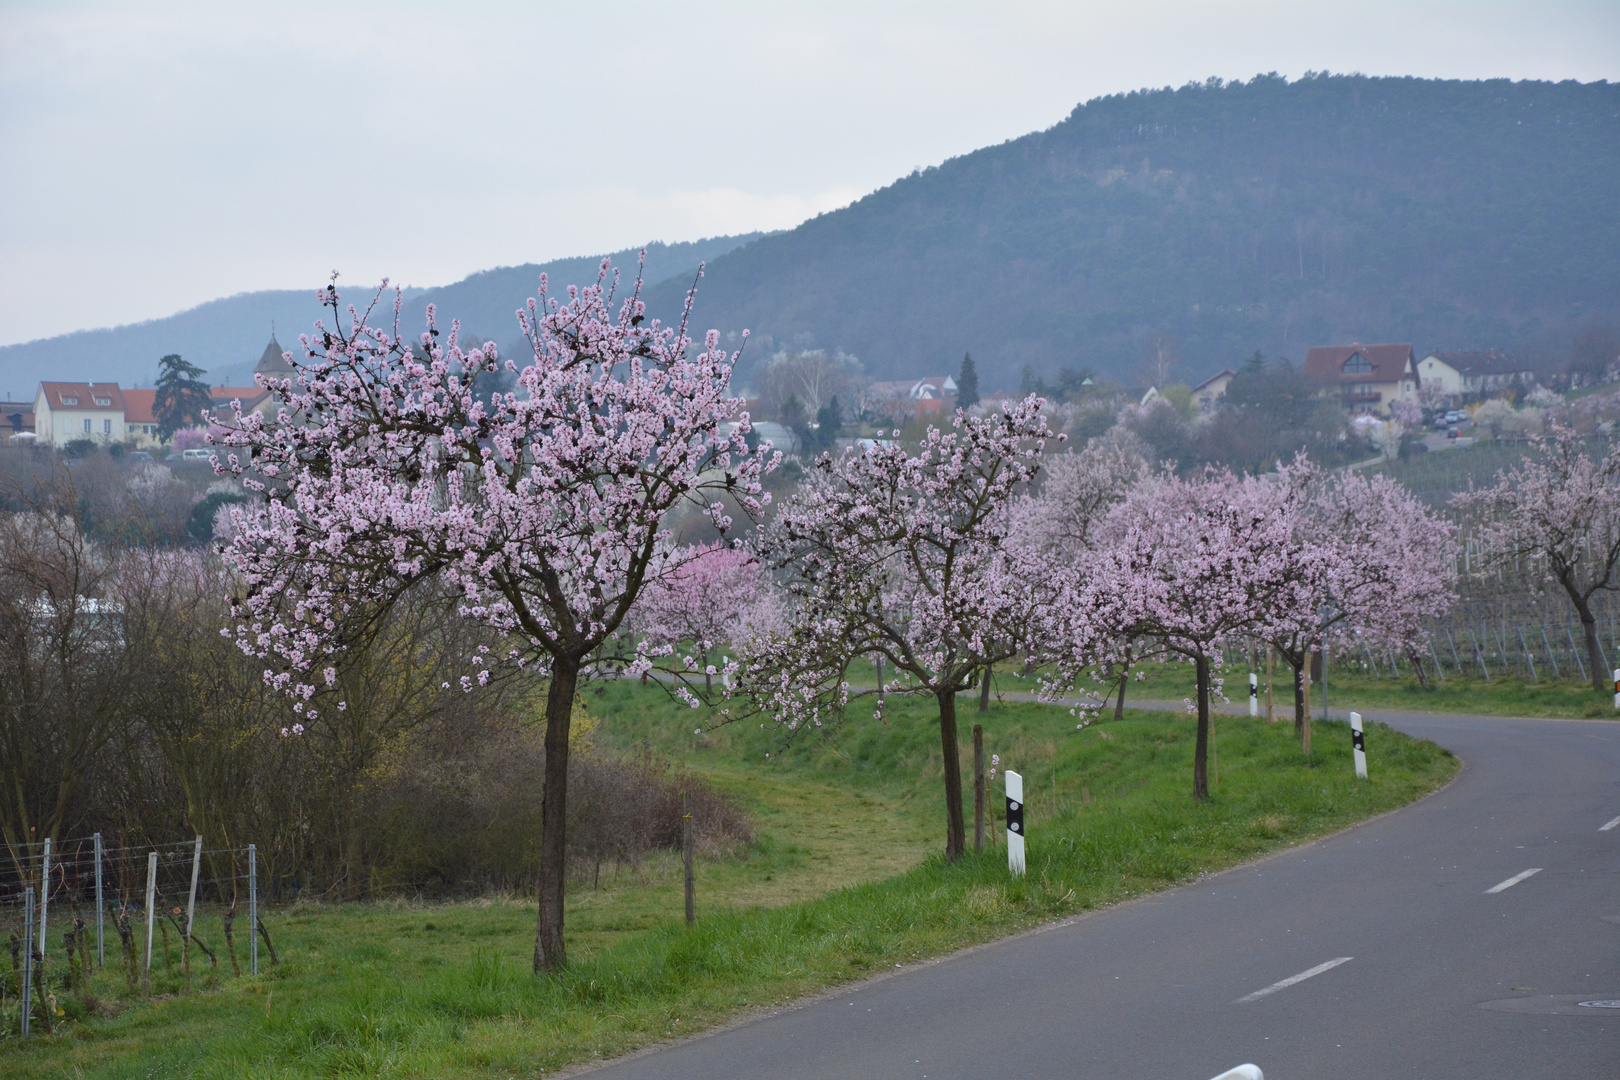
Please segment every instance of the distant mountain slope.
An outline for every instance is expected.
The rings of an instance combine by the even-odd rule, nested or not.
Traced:
[[[321,313],[313,298],[318,280],[305,289],[258,291],[216,300],[165,318],[0,347],[0,392],[27,398],[41,379],[89,379],[150,386],[156,377],[159,357],[176,352],[207,370],[210,383],[244,386],[274,327],[280,341],[290,348]],[[514,313],[537,288],[540,273],[549,273],[554,287],[595,280],[600,255],[484,271],[447,286],[408,291],[409,327],[419,328],[426,303],[438,303],[447,330],[450,320],[459,318],[467,329],[505,345],[519,338]],[[648,245],[646,268],[648,281],[690,277],[699,265],[764,234],[754,233],[682,243]],[[633,277],[637,249],[613,253],[613,261]],[[370,283],[350,281],[344,295],[357,301],[367,294]]]
[[[969,349],[987,386],[1015,386],[1026,363],[1043,375],[1065,364],[1128,376],[1155,335],[1173,337],[1191,382],[1261,350],[1301,360],[1309,344],[1411,340],[1420,347],[1512,347],[1556,338],[1596,310],[1620,304],[1620,85],[1323,76],[1290,82],[1273,77],[1112,96],[1087,102],[1054,127],[916,173],[854,204],[725,255],[712,264],[699,295],[700,323],[761,334],[756,363],[775,341],[848,349],[878,378],[954,370]],[[659,313],[671,311],[680,297],[672,286],[657,294]]]

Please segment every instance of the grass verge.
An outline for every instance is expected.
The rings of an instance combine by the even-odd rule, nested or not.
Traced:
[[[526,970],[533,936],[533,905],[503,898],[453,904],[305,905],[270,918],[284,961],[255,979],[221,980],[194,996],[168,992],[147,1003],[120,1002],[111,971],[98,976],[101,1001],[74,999],[75,1016],[55,1036],[0,1045],[0,1072],[9,1077],[82,1077],[532,1076],[676,1038],[757,1008],[1194,878],[1403,804],[1445,782],[1457,764],[1444,750],[1383,728],[1370,733],[1372,781],[1354,780],[1343,725],[1318,725],[1313,759],[1300,755],[1289,725],[1222,719],[1217,722],[1218,783],[1208,804],[1189,798],[1193,725],[1185,717],[1142,712],[1077,732],[1065,709],[1008,703],[983,716],[989,750],[1026,776],[1030,875],[1012,882],[999,847],[950,864],[922,853],[942,842],[938,737],[925,703],[897,703],[888,721],[817,734],[785,752],[773,731],[739,723],[697,736],[691,719],[640,688],[613,687],[592,704],[611,718],[609,738],[656,747],[745,800],[759,822],[760,844],[739,858],[706,862],[700,871],[700,923],[682,926],[675,863],[656,859],[619,873],[599,891],[575,885],[568,915],[574,962],[563,975],[536,979]]]

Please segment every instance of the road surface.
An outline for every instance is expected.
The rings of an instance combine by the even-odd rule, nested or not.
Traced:
[[[1268,1080],[1311,1078],[1620,1078],[1620,1008],[1582,1007],[1584,1001],[1620,998],[1620,723],[1367,713],[1454,750],[1466,763],[1457,781],[1423,801],[1343,833],[1189,885],[872,981],[696,1039],[590,1071],[593,1080],[862,1078],[951,1080],[1093,1078],[1205,1080],[1240,1062],[1260,1064]]]

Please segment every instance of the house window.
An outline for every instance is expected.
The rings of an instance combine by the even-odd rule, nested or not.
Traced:
[[[76,406],[78,403],[78,399],[75,395],[71,397],[67,396],[63,396],[61,400],[64,405],[69,406]]]
[[[83,427],[83,433],[88,434],[92,432],[92,423],[91,419],[87,418],[82,421]]]
[[[1344,374],[1366,374],[1371,373],[1373,369],[1371,364],[1363,354],[1356,352],[1344,362],[1341,369]]]
[[[112,399],[104,397],[96,397],[95,400],[96,405],[103,407],[110,407]]]
[[[109,419],[105,419],[104,422],[103,433],[109,435],[112,433],[112,421]]]

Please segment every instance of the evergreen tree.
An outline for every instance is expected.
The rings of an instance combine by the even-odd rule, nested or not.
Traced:
[[[153,410],[158,423],[159,437],[164,441],[168,440],[180,429],[202,421],[208,414],[211,402],[208,383],[197,378],[206,372],[185,360],[179,354],[169,354],[160,359],[160,374],[157,382]]]
[[[817,424],[810,447],[811,451],[818,452],[833,449],[841,432],[841,407],[836,393],[817,413]]]
[[[964,409],[979,403],[980,399],[977,372],[970,353],[965,353],[957,379],[957,406]]]

